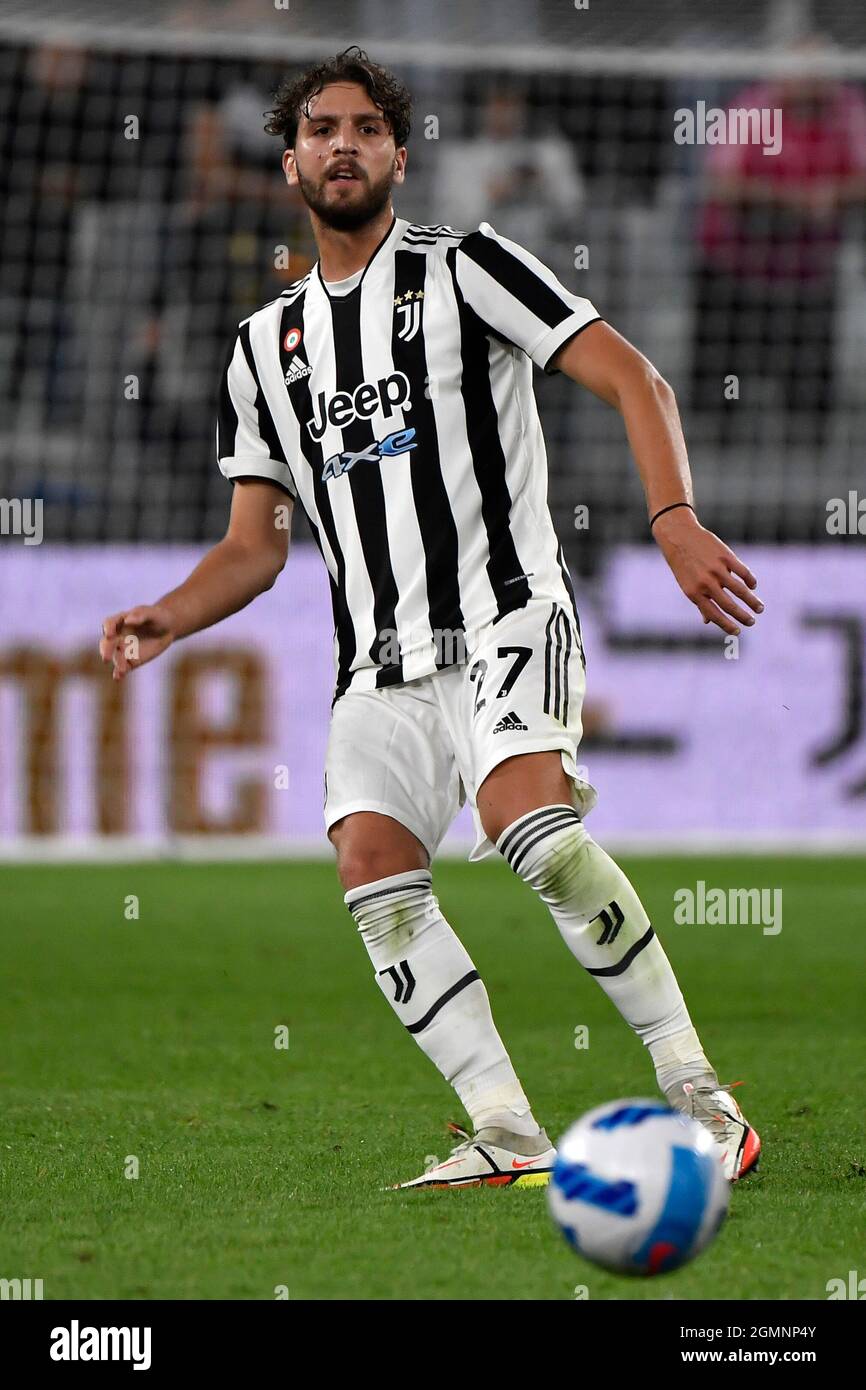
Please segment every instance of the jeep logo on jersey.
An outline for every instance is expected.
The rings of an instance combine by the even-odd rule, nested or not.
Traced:
[[[380,410],[387,419],[398,407],[407,410],[411,409],[409,380],[403,372],[395,372],[375,383],[363,382],[352,394],[340,391],[327,400],[325,393],[321,391],[316,399],[314,415],[307,423],[312,438],[317,442],[322,439],[329,424],[341,429],[357,419],[370,419]]]

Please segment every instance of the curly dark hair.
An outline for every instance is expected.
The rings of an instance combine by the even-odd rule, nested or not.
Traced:
[[[410,131],[411,117],[411,97],[405,85],[389,71],[371,60],[356,44],[283,83],[274,94],[275,108],[265,113],[270,118],[263,127],[267,133],[282,136],[288,149],[294,148],[300,114],[309,115],[309,102],[328,85],[338,82],[352,82],[362,86],[384,117],[398,147],[405,144]]]

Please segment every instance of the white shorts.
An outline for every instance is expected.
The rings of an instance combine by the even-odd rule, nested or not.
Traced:
[[[572,781],[573,804],[583,817],[596,803],[597,791],[581,778],[577,760],[585,682],[582,647],[572,611],[547,599],[533,599],[524,607],[481,629],[466,661],[403,684],[378,690],[347,692],[334,705],[325,759],[325,828],[355,811],[373,811],[388,815],[407,827],[424,845],[432,859],[459,809],[469,799],[477,838],[469,859],[478,860],[496,851],[481,826],[476,804],[477,789],[498,764],[513,755],[548,750],[561,751],[563,767]]]

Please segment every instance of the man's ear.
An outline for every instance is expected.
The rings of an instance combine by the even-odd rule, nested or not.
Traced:
[[[395,152],[394,169],[394,182],[401,183],[404,181],[407,156],[407,151],[406,147],[398,147]]]
[[[295,155],[293,149],[286,149],[283,154],[282,159],[282,167],[288,184],[293,185],[297,184],[298,180],[295,164]]]

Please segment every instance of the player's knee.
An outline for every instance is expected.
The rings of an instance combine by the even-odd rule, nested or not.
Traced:
[[[343,889],[347,891],[374,882],[378,879],[387,876],[387,870],[382,867],[383,857],[375,851],[353,848],[343,851],[338,848],[337,866],[338,876]]]
[[[518,754],[505,759],[492,770],[480,785],[477,794],[477,805],[484,831],[494,844],[515,819],[514,807],[525,804],[527,796],[532,796],[538,806],[571,805],[573,785],[564,768],[560,751],[546,751]]]
[[[409,855],[408,861],[405,853],[395,853],[393,849],[383,846],[351,844],[342,849],[338,846],[337,870],[342,887],[346,891],[377,882],[385,878],[413,869],[423,869],[427,867],[427,857],[422,853]]]

